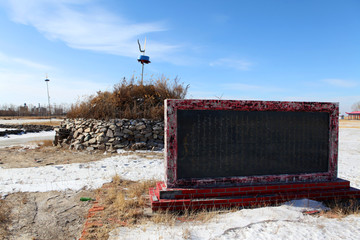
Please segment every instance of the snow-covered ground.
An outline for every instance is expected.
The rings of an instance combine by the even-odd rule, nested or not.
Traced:
[[[35,123],[48,122],[51,120],[49,119],[24,119],[20,118],[18,119],[0,119],[0,124],[3,124],[8,125],[6,124],[13,125],[28,123]],[[52,118],[51,121],[58,122],[60,122],[64,119],[58,119]]]
[[[26,145],[30,142],[32,141],[49,140],[53,140],[55,135],[55,131],[48,131],[44,132],[36,133],[31,133],[15,135],[11,134],[7,136],[3,137],[0,137],[0,148],[10,146],[17,146]],[[14,125],[26,123],[34,123],[49,122],[50,120],[48,119],[0,119],[0,124],[10,125]],[[61,119],[50,119],[52,120],[50,121],[59,122],[63,120]],[[0,127],[0,131],[4,131],[5,129]],[[8,129],[6,130],[16,130],[14,129],[6,128]]]
[[[83,188],[94,189],[101,187],[105,183],[111,181],[112,177],[117,174],[123,178],[136,181],[139,180],[159,180],[163,179],[164,173],[163,159],[155,158],[150,154],[145,158],[141,158],[135,154],[130,154],[120,151],[119,155],[101,160],[101,161],[85,163],[75,163],[71,164],[24,168],[4,169],[0,168],[0,194],[5,195],[14,192],[44,192],[56,190],[63,191],[68,189],[75,190],[79,190]]]
[[[330,218],[308,215],[304,214],[304,210],[319,209],[323,207],[317,202],[305,199],[283,204],[283,205],[275,207],[266,207],[254,209],[245,209],[231,213],[221,214],[212,219],[208,222],[178,222],[174,225],[148,223],[144,225],[133,227],[124,227],[113,230],[110,234],[109,240],[135,240],[139,239],[146,240],[168,239],[177,240],[183,239],[202,240],[209,240],[262,239],[301,239],[305,240],[310,239],[351,239],[355,240],[360,239],[360,216],[356,215],[351,215],[344,218]],[[360,128],[341,128],[339,135],[339,177],[350,180],[353,187],[360,188]]]
[[[42,131],[44,132],[34,133],[30,133],[15,135],[12,134],[4,137],[0,137],[0,148],[4,147],[13,146],[22,146],[29,145],[29,142],[35,141],[46,140],[54,140],[55,135],[55,131]]]
[[[303,213],[305,209],[321,209],[323,206],[311,206],[317,202],[304,199],[287,203],[277,207],[266,207],[254,209],[245,209],[231,213],[221,214],[206,222],[179,222],[174,225],[149,223],[144,225],[133,227],[123,227],[113,230],[110,234],[109,240],[135,240],[139,239],[146,240],[169,239],[174,240],[186,239],[199,240],[224,240],[247,239],[255,240],[268,239],[302,239],[306,240],[311,239],[359,239],[360,233],[360,217],[352,215],[341,219],[332,219],[324,217],[312,216]]]
[[[0,128],[0,132],[3,132],[9,130],[18,130],[15,128]]]
[[[233,213],[221,214],[206,223],[200,222],[179,222],[173,226],[165,224],[149,224],[128,228],[124,227],[114,230],[110,235],[110,240],[125,239],[226,239],[230,240],[235,239],[360,239],[360,216],[351,215],[345,218],[333,219],[303,214],[304,205],[311,209],[317,209],[322,206],[312,206],[318,202],[303,200],[276,207],[268,207],[253,209],[244,209]],[[164,164],[163,159],[153,157],[150,153],[146,159],[134,154],[127,155],[120,151],[119,155],[96,162],[78,164],[73,164],[16,169],[0,169],[0,195],[4,195],[12,192],[64,190],[68,189],[97,188],[117,174],[122,178],[134,180],[155,179],[161,180],[164,175]],[[350,180],[353,187],[360,188],[360,128],[340,128],[339,141],[339,177]],[[26,136],[18,136],[21,138]]]
[[[338,170],[338,176],[345,179],[350,181],[352,187],[360,188],[360,128],[340,128],[339,137],[339,147]]]

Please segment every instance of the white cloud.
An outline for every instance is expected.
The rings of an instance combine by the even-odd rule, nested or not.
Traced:
[[[131,57],[137,56],[139,52],[136,42],[136,38],[143,38],[145,34],[162,31],[166,30],[165,24],[159,22],[141,23],[132,23],[106,10],[94,5],[93,1],[87,0],[78,1],[72,0],[38,0],[36,1],[8,1],[8,5],[10,10],[13,21],[23,24],[29,25],[34,27],[49,39],[62,41],[72,48],[83,49]],[[178,46],[149,41],[148,47],[151,43],[151,55],[160,58],[165,57],[167,52],[178,50]]]
[[[9,70],[0,69],[0,104],[10,103],[19,105],[24,103],[33,104],[39,103],[43,104],[47,104],[47,91],[45,81],[45,76],[29,72],[16,72]],[[70,76],[55,76],[50,76],[49,88],[51,103],[75,103],[78,99],[80,97],[93,94],[100,90],[106,90],[111,86],[106,86],[102,83],[97,83],[92,81],[69,77]]]
[[[323,82],[333,86],[338,87],[349,88],[354,87],[358,85],[356,82],[348,80],[340,79],[325,79],[321,81]]]
[[[251,69],[249,68],[254,64],[248,61],[242,60],[241,60],[234,58],[221,58],[219,59],[214,61],[209,64],[209,65],[213,67],[217,66],[231,68],[242,71],[246,71]]]
[[[4,65],[18,65],[20,64],[21,67],[26,67],[35,69],[40,70],[48,70],[53,69],[52,67],[47,65],[30,60],[21,58],[14,57],[6,55],[5,54],[0,52],[0,61],[4,67]]]

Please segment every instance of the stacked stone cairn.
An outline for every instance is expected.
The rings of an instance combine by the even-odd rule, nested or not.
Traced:
[[[138,149],[155,150],[160,150],[164,148],[164,123],[165,122],[145,119],[130,120],[126,119],[113,119],[108,121],[89,119],[66,119],[61,123],[59,128],[55,128],[56,133],[54,143],[54,145],[61,146],[67,146],[71,149],[80,150],[86,150],[90,151],[95,150],[100,150],[115,151],[119,149],[140,150]]]

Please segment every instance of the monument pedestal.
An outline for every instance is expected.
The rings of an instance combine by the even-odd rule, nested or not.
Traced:
[[[337,179],[334,181],[310,182],[294,183],[279,183],[239,186],[233,187],[199,188],[166,188],[165,182],[158,182],[155,188],[149,189],[152,211],[164,210],[168,210],[172,211],[189,209],[189,210],[218,208],[241,207],[257,206],[278,204],[284,202],[295,199],[300,199],[304,198],[321,201],[325,200],[338,199],[360,198],[360,189],[350,188],[350,182],[342,179]]]
[[[156,187],[149,190],[153,210],[173,210],[242,207],[276,204],[295,199],[306,198],[316,200],[323,200],[349,198],[360,198],[360,190],[351,188],[349,181],[337,179],[338,153],[338,138],[339,104],[327,102],[295,102],[216,100],[178,99],[167,99],[164,104],[165,116],[165,160],[166,184],[160,181]]]

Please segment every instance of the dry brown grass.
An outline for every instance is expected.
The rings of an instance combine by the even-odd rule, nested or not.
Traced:
[[[47,147],[52,147],[53,145],[53,141],[51,140],[37,140],[35,141],[31,141],[30,144],[38,145],[39,149],[41,149]],[[54,150],[56,150],[55,148]]]
[[[165,99],[181,99],[185,98],[189,86],[185,86],[176,79],[172,82],[164,77],[162,77],[157,80],[151,80],[147,82],[138,81],[136,84],[133,79],[129,81],[124,79],[120,84],[115,85],[112,92],[106,91],[105,92],[99,91],[94,95],[87,98],[72,105],[70,110],[66,116],[70,118],[84,118],[107,119],[120,118],[137,119],[141,118],[156,119],[163,119],[163,103]]]
[[[321,215],[330,218],[342,218],[352,214],[356,214],[359,215],[360,213],[360,200],[358,199],[347,199],[343,200],[335,199],[336,200],[326,201],[325,204],[331,209],[328,211],[322,212]]]
[[[23,125],[41,125],[52,126],[57,127],[55,126],[60,126],[61,121],[54,121],[38,122],[32,122],[31,121],[23,123]]]
[[[135,182],[121,179],[119,176],[115,176],[110,184],[104,186],[96,191],[100,197],[99,205],[106,207],[95,219],[101,219],[101,226],[94,225],[91,229],[90,233],[87,235],[87,239],[107,239],[110,231],[117,227],[124,226],[134,226],[138,224],[142,224],[149,221],[156,223],[165,223],[169,225],[174,225],[176,221],[196,221],[207,222],[222,211],[216,210],[210,210],[192,211],[186,210],[183,212],[160,211],[153,213],[150,208],[150,203],[148,194],[149,188],[155,186],[155,181],[151,181]]]
[[[9,234],[8,228],[10,221],[9,217],[10,211],[10,210],[8,206],[5,201],[0,199],[0,239],[6,239],[6,238]]]
[[[360,120],[340,120],[339,123],[339,127],[342,128],[358,128],[356,129],[360,128]]]

